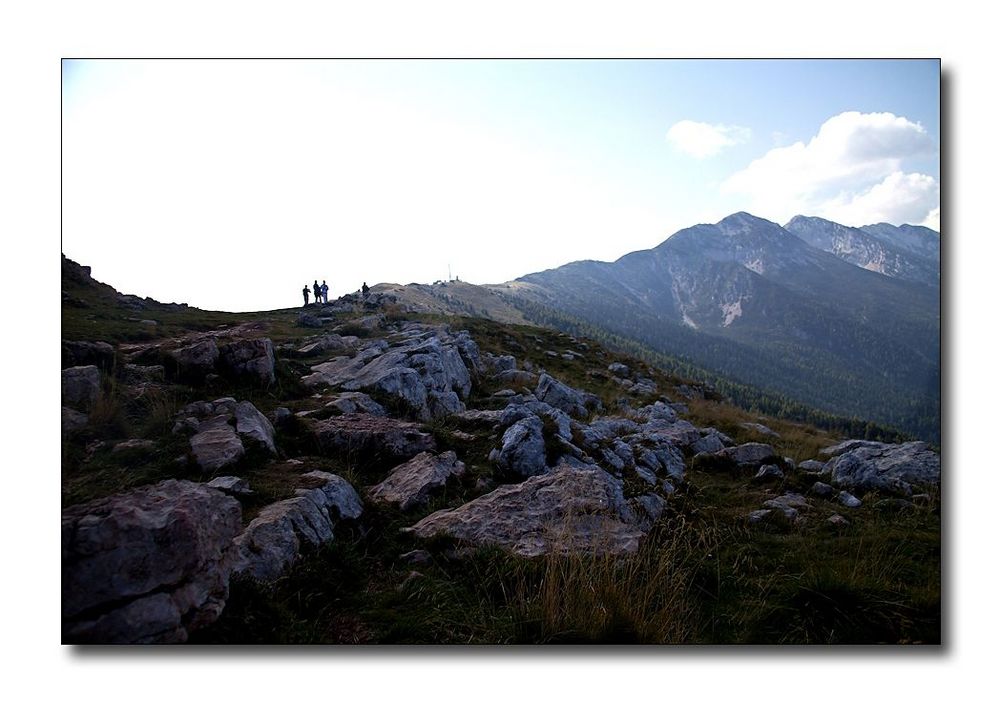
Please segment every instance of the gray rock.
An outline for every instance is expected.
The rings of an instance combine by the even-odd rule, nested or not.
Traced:
[[[538,379],[537,375],[526,370],[509,369],[499,372],[493,376],[494,380],[502,383],[526,387],[534,385]]]
[[[844,506],[850,508],[857,508],[862,505],[862,501],[847,491],[840,491],[837,496],[838,501]]]
[[[384,314],[379,313],[374,315],[363,317],[354,322],[358,326],[366,330],[373,331],[385,327],[386,323],[386,319]]]
[[[773,464],[765,464],[767,465],[762,465],[752,479],[755,482],[759,483],[781,481],[785,478],[784,474],[778,466]]]
[[[312,426],[312,430],[321,448],[325,451],[356,458],[369,457],[406,460],[424,451],[433,451],[435,446],[433,437],[422,431],[417,424],[387,417],[379,417],[363,414],[350,414],[317,421]]]
[[[233,414],[236,424],[236,432],[245,443],[255,444],[273,454],[277,453],[274,442],[274,428],[263,414],[259,412],[253,404],[247,401],[243,401],[236,404],[233,410]]]
[[[404,531],[423,539],[444,535],[478,546],[495,545],[528,557],[551,553],[594,552],[601,553],[618,553],[635,552],[644,533],[640,521],[624,499],[621,481],[595,467],[577,468],[561,465],[549,473],[532,477],[519,484],[502,486],[490,493],[454,509],[435,512]]]
[[[249,483],[246,479],[235,476],[220,476],[206,483],[207,487],[219,490],[227,494],[235,496],[238,495],[248,495],[252,493]]]
[[[692,451],[696,453],[716,453],[723,450],[726,447],[717,433],[710,433],[703,436],[689,446]]]
[[[293,422],[293,414],[289,408],[283,407],[278,407],[275,411],[274,420],[275,418],[274,425],[283,428],[291,426]]]
[[[100,395],[101,387],[101,378],[100,371],[96,365],[66,368],[61,373],[62,393],[62,405],[81,410],[87,411],[93,407]]]
[[[295,355],[301,357],[309,357],[334,352],[346,354],[354,350],[357,346],[359,341],[358,337],[352,336],[341,336],[337,334],[327,334],[316,340],[311,342],[295,350]]]
[[[219,347],[219,363],[223,370],[237,377],[247,377],[265,384],[273,383],[275,379],[275,363],[273,343],[267,338],[256,339],[241,339],[224,344]]]
[[[69,508],[62,514],[62,607],[64,643],[160,643],[185,641],[190,633],[216,620],[226,601],[234,551],[231,543],[241,527],[239,502],[215,490],[186,481],[169,480]]]
[[[754,525],[763,523],[771,513],[773,511],[769,509],[754,510],[748,515],[747,520],[749,524]],[[798,515],[797,511],[794,511],[793,517]]]
[[[157,444],[154,441],[137,439],[132,439],[118,442],[112,447],[111,454],[117,454],[131,451],[142,452],[147,452],[153,450]]]
[[[811,494],[821,497],[828,497],[832,496],[834,492],[834,488],[829,484],[817,481],[812,486],[810,489]]]
[[[588,413],[584,393],[574,389],[555,379],[546,373],[542,373],[534,393],[539,400],[559,409],[574,417],[581,418],[586,417]]]
[[[88,420],[88,416],[69,407],[61,407],[61,432],[64,437],[82,429],[87,426]]]
[[[731,459],[741,467],[756,467],[771,459],[778,459],[773,449],[770,445],[759,443],[747,443],[724,449],[716,454]]]
[[[645,423],[652,423],[658,426],[667,426],[676,422],[678,418],[676,411],[669,405],[657,400],[654,404],[645,406],[635,411],[635,416],[641,421]]]
[[[369,489],[369,494],[373,500],[388,503],[396,506],[404,512],[426,505],[433,494],[443,488],[449,479],[461,477],[465,472],[465,465],[457,459],[455,452],[450,451],[436,456],[426,451],[391,470],[385,481]]]
[[[611,374],[620,378],[626,378],[631,375],[631,371],[629,367],[622,363],[616,362],[608,365],[607,369]]]
[[[651,485],[657,485],[657,480],[656,475],[649,469],[641,465],[635,465],[633,468],[635,474],[642,480]]]
[[[828,464],[826,463],[814,460],[807,460],[798,464],[797,469],[798,470],[808,474],[818,475],[822,475],[829,472]]]
[[[840,529],[844,529],[850,526],[850,521],[838,514],[834,514],[826,520],[828,524],[835,528]]]
[[[523,477],[530,477],[544,472],[547,467],[542,421],[536,416],[532,415],[516,422],[504,433],[501,446],[495,458],[500,469],[507,473]]]
[[[213,371],[220,356],[220,352],[215,340],[208,338],[170,351],[169,356],[175,361],[179,373],[182,377],[203,379],[205,375]]]
[[[487,371],[496,374],[506,371],[516,369],[516,361],[514,357],[510,355],[494,356],[491,354],[484,359],[484,365]]]
[[[801,495],[796,493],[785,493],[784,495],[768,500],[763,503],[763,508],[775,509],[781,511],[787,518],[795,520],[799,515],[799,510],[805,510],[812,509],[806,498]]]
[[[233,427],[227,424],[221,425],[201,431],[192,436],[189,441],[193,457],[197,465],[206,473],[213,472],[237,463],[245,454],[244,446]]]
[[[115,350],[110,344],[103,342],[62,341],[62,367],[64,368],[93,365],[106,372],[110,372],[113,368],[115,363]]]
[[[653,524],[661,517],[666,508],[666,500],[658,495],[652,494],[646,494],[629,500],[629,504],[633,512],[636,516],[636,523],[642,530],[647,531],[652,528]]]
[[[875,442],[846,442],[830,450],[835,456],[829,463],[832,483],[841,488],[865,492],[876,490],[909,496],[915,487],[939,485],[940,481],[940,455],[933,452],[925,442],[912,442],[901,444],[887,444]]]
[[[361,515],[361,500],[349,484],[338,476],[317,471],[305,475],[322,483],[320,487],[296,490],[296,496],[267,506],[259,514],[233,542],[238,552],[233,574],[245,575],[264,582],[274,581],[299,558],[305,545],[316,547],[332,540],[334,523],[337,518],[347,518],[345,514]]]
[[[324,322],[322,319],[314,315],[307,313],[300,313],[296,320],[296,326],[310,328],[319,328],[323,326]]]
[[[822,449],[818,452],[822,455],[830,457],[835,457],[847,452],[860,448],[871,448],[880,449],[886,445],[880,442],[864,440],[857,440],[855,439],[842,442],[833,446]]]
[[[378,403],[366,394],[358,392],[344,392],[337,395],[335,399],[326,404],[327,407],[333,407],[339,410],[344,414],[361,413],[370,414],[376,416],[388,416],[388,412]]]

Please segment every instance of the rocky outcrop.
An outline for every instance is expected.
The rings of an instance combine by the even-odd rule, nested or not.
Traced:
[[[595,396],[576,390],[561,382],[546,373],[541,373],[534,394],[539,400],[559,409],[574,417],[581,418],[586,417],[591,409],[596,410],[600,408],[600,403]]]
[[[648,517],[638,518],[623,497],[622,482],[599,468],[561,465],[546,474],[532,477],[519,484],[503,486],[458,508],[433,513],[405,531],[424,539],[444,535],[475,546],[496,545],[523,556],[537,556],[547,553],[595,552],[604,553],[635,552],[644,534],[641,525],[648,522]]]
[[[412,415],[424,420],[464,411],[464,401],[471,391],[473,374],[478,373],[481,364],[477,347],[470,337],[461,333],[454,335],[442,329],[409,325],[399,342],[383,351],[376,351],[367,355],[360,353],[354,359],[343,357],[313,367],[313,373],[303,379],[307,385],[324,384],[344,390],[361,391],[398,400]]]
[[[249,483],[245,478],[241,478],[237,476],[220,476],[206,483],[207,486],[221,491],[227,494],[235,496],[240,495],[250,495],[252,492]]]
[[[295,355],[302,357],[307,357],[320,355],[328,353],[348,353],[357,348],[359,341],[358,337],[354,336],[341,336],[337,334],[327,334],[302,346],[295,351]]]
[[[316,421],[312,424],[312,431],[323,451],[370,460],[407,460],[424,451],[433,451],[435,447],[433,436],[421,431],[417,424],[387,417],[380,417],[363,414],[349,414]]]
[[[391,504],[404,511],[408,511],[426,505],[434,493],[444,488],[448,480],[461,477],[465,472],[465,465],[457,459],[455,452],[449,451],[436,456],[429,452],[422,453],[393,469],[384,481],[369,489],[369,494],[374,500]]]
[[[724,449],[714,455],[730,460],[741,468],[755,468],[767,462],[780,460],[770,445],[759,443],[747,443]]]
[[[235,552],[232,541],[241,528],[240,503],[216,490],[186,481],[170,480],[69,508],[62,514],[62,607],[64,643],[165,643],[185,641],[190,633],[216,620],[227,599],[230,573]]]
[[[544,472],[547,467],[542,421],[537,416],[531,415],[517,421],[507,429],[503,436],[501,447],[491,454],[491,459],[495,461],[502,472],[522,477],[530,477]]]
[[[258,338],[254,339],[238,339],[219,346],[219,367],[224,373],[241,378],[248,378],[254,381],[265,384],[273,383],[275,379],[275,361],[273,344],[269,338]]]
[[[913,442],[898,444],[852,441],[822,451],[833,457],[828,464],[831,484],[843,489],[864,492],[876,490],[909,496],[917,486],[934,486],[940,484],[940,455],[933,452],[925,442]]]
[[[361,413],[370,414],[376,416],[389,416],[384,407],[375,401],[369,396],[363,393],[355,392],[344,392],[339,394],[332,400],[326,404],[326,406],[335,408],[344,414]]]
[[[318,487],[296,490],[295,497],[272,504],[264,508],[259,514],[233,542],[237,552],[233,574],[247,576],[266,583],[275,580],[298,559],[306,545],[316,547],[333,540],[335,522],[342,519],[357,519],[362,513],[362,503],[355,490],[342,477],[319,471],[313,471],[302,476],[318,483]]]
[[[268,420],[252,403],[245,401],[238,402],[232,398],[221,398],[211,402],[201,401],[189,404],[178,413],[174,432],[191,431],[190,444],[194,461],[205,472],[213,472],[236,463],[242,458],[248,449],[263,450],[273,455],[277,453],[274,441],[274,428]]]
[[[89,411],[93,406],[99,397],[101,388],[101,375],[97,365],[64,368],[61,375],[62,395],[62,405],[70,407],[78,410]]]
[[[62,368],[82,366],[96,366],[105,372],[111,372],[115,364],[115,350],[108,342],[62,341]]]
[[[173,359],[176,365],[178,374],[182,379],[201,380],[209,373],[213,372],[220,355],[219,348],[214,338],[207,338],[181,347],[168,352],[169,357]]]

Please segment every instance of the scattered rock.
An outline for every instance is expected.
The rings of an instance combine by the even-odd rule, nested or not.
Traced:
[[[838,501],[844,506],[850,508],[857,508],[862,505],[862,501],[853,495],[846,491],[840,491],[837,496]]]
[[[220,356],[219,348],[214,339],[207,338],[168,352],[168,354],[176,364],[178,374],[181,378],[200,381],[209,373],[213,371]]]
[[[811,494],[821,497],[828,497],[832,496],[834,492],[834,488],[829,484],[817,481],[812,486],[810,489]]]
[[[313,422],[312,430],[323,450],[359,458],[381,460],[406,460],[424,451],[433,451],[435,447],[433,436],[421,431],[417,424],[387,417],[380,417],[364,414],[350,414]]]
[[[773,464],[767,464],[760,467],[760,468],[752,479],[754,482],[761,483],[768,482],[783,481],[785,477],[784,474],[778,466]]]
[[[621,482],[597,467],[578,468],[561,465],[549,473],[532,477],[519,484],[503,486],[458,508],[433,513],[405,531],[424,539],[443,534],[474,545],[496,545],[523,556],[537,556],[547,553],[595,552],[604,553],[635,552],[644,533],[637,517],[624,499]]]
[[[828,473],[829,469],[827,464],[816,460],[807,460],[798,464],[797,469],[808,474],[821,475]]]
[[[767,500],[763,503],[763,507],[781,511],[789,519],[796,519],[799,515],[799,510],[803,510],[812,509],[806,498],[799,494],[795,493],[786,493],[782,496]]]
[[[321,328],[324,323],[323,319],[310,313],[300,313],[296,320],[296,326],[308,328]]]
[[[727,448],[717,453],[732,460],[741,468],[755,467],[764,464],[766,461],[778,458],[770,445],[759,443],[747,443],[736,446]]]
[[[207,487],[219,490],[227,494],[235,496],[252,494],[249,483],[246,479],[235,476],[220,476],[206,483]]]
[[[275,362],[273,344],[269,338],[258,338],[256,339],[239,339],[220,346],[219,351],[219,363],[223,370],[237,377],[247,377],[265,384],[273,383],[275,379]]]
[[[206,429],[195,434],[189,440],[194,460],[204,473],[209,473],[237,463],[245,454],[245,450],[243,445],[232,426],[224,423],[214,428]]]
[[[827,523],[833,527],[839,529],[844,529],[849,528],[850,524],[849,520],[838,514],[834,514],[827,519]]]
[[[909,496],[917,486],[931,486],[940,484],[940,455],[933,452],[925,442],[910,442],[902,444],[887,444],[876,442],[851,441],[823,450],[834,456],[829,463],[832,483],[838,487],[864,492],[877,490]]]
[[[490,456],[504,472],[523,477],[535,476],[544,472],[547,467],[542,420],[536,416],[531,415],[516,422],[506,430],[503,436],[501,448]]]
[[[155,448],[156,444],[153,440],[132,439],[118,442],[112,447],[111,454],[117,454],[130,451],[149,451]]]
[[[428,551],[421,549],[416,549],[400,555],[399,560],[404,564],[414,566],[427,566],[433,563],[432,555]]]
[[[234,551],[231,543],[241,527],[240,503],[218,491],[187,481],[168,480],[69,508],[62,514],[62,606],[64,643],[159,643],[184,642],[190,633],[213,622],[221,612],[226,601]]]
[[[233,574],[245,575],[264,582],[274,581],[299,558],[305,545],[316,547],[333,539],[333,528],[335,519],[357,518],[362,512],[361,500],[351,486],[337,475],[314,471],[305,475],[323,484],[317,488],[296,490],[296,496],[267,506],[259,514],[233,542],[238,554]]]
[[[465,465],[457,459],[455,452],[449,451],[436,456],[428,452],[422,453],[393,469],[384,481],[369,489],[369,493],[373,500],[393,504],[403,511],[408,511],[426,505],[433,494],[443,488],[449,479],[461,477],[465,472]]]
[[[101,386],[101,377],[99,368],[94,365],[67,368],[62,371],[62,405],[80,410],[89,411],[95,404],[100,394]]]
[[[620,378],[628,378],[631,374],[630,368],[626,365],[619,362],[609,364],[607,369],[611,374]]]
[[[88,416],[69,407],[61,407],[61,432],[64,437],[87,426],[88,420]]]
[[[165,381],[165,367],[162,365],[147,365],[125,364],[123,376],[124,380],[127,384],[142,385],[150,383],[161,383]]]
[[[337,395],[335,399],[326,404],[327,407],[334,407],[344,414],[363,413],[378,416],[388,416],[388,413],[383,406],[378,403],[366,394],[358,392],[344,392]]]
[[[115,350],[108,342],[62,341],[62,368],[85,366],[96,366],[105,372],[111,372],[115,363]]]
[[[534,393],[539,400],[563,411],[572,416],[579,418],[587,417],[588,412],[585,403],[584,393],[573,389],[550,376],[546,373],[542,373]]]

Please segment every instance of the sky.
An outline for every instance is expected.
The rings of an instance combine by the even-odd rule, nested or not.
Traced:
[[[452,275],[473,283],[497,283],[580,259],[608,260],[657,245],[677,230],[743,210],[783,224],[796,214],[820,216],[853,226],[878,222],[938,225],[940,194],[939,63],[935,60],[591,60],[65,61],[62,70],[62,251],[120,291],[211,309],[248,311],[300,305],[302,285],[326,280],[331,298],[379,282],[432,282]]]

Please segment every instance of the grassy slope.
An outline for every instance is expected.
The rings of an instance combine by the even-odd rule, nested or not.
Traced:
[[[398,531],[433,510],[457,505],[483,492],[475,480],[491,473],[486,457],[497,438],[465,426],[460,429],[472,438],[455,436],[452,419],[429,424],[441,450],[454,449],[470,468],[465,479],[412,516],[369,503],[360,524],[338,526],[337,541],[309,555],[271,587],[237,579],[221,620],[197,636],[196,642],[265,643],[536,643],[540,642],[817,643],[938,642],[940,635],[940,518],[936,499],[903,515],[880,513],[873,498],[848,516],[854,526],[841,534],[826,527],[825,518],[834,509],[821,502],[804,528],[747,529],[744,516],[764,500],[787,489],[805,490],[809,485],[793,475],[785,486],[751,486],[747,477],[688,470],[689,486],[671,501],[668,513],[637,555],[626,559],[546,558],[527,561],[486,548],[463,560],[449,558],[449,543],[432,543],[433,564],[417,568],[401,564],[399,554],[421,546]],[[113,376],[107,376],[100,409],[85,430],[63,444],[63,504],[70,504],[167,477],[209,480],[183,462],[187,442],[169,433],[175,411],[188,401],[229,395],[252,401],[266,414],[278,406],[311,410],[323,404],[295,380],[304,363],[279,356],[279,383],[269,388],[220,384],[208,389],[172,383],[137,399]],[[294,327],[297,309],[240,315],[154,306],[138,311],[120,307],[113,290],[64,281],[64,289],[88,307],[63,304],[63,337],[69,339],[117,341],[165,336],[252,321],[277,343],[300,339],[321,331]],[[501,324],[485,319],[406,315],[470,330],[484,352],[507,353],[541,366],[566,382],[599,394],[609,407],[621,392],[603,371],[611,361],[622,360],[652,376],[670,399],[683,400],[672,390],[679,380],[633,359],[544,328]],[[234,472],[248,478],[257,496],[243,501],[245,521],[267,502],[290,495],[303,471],[316,468],[344,474],[360,491],[384,477],[387,467],[320,455],[304,432],[278,434],[282,457],[303,460],[300,466],[251,456]],[[773,444],[778,452],[801,461],[838,438],[810,426],[750,414],[713,399],[689,402],[691,422],[719,427],[738,441],[762,439],[739,423],[760,420],[783,436]],[[154,452],[112,455],[110,443],[121,438],[147,438],[157,442]],[[496,407],[493,384],[476,386],[469,407]],[[583,360],[568,361],[545,354],[568,349],[584,354]],[[128,318],[158,320],[154,328]]]

